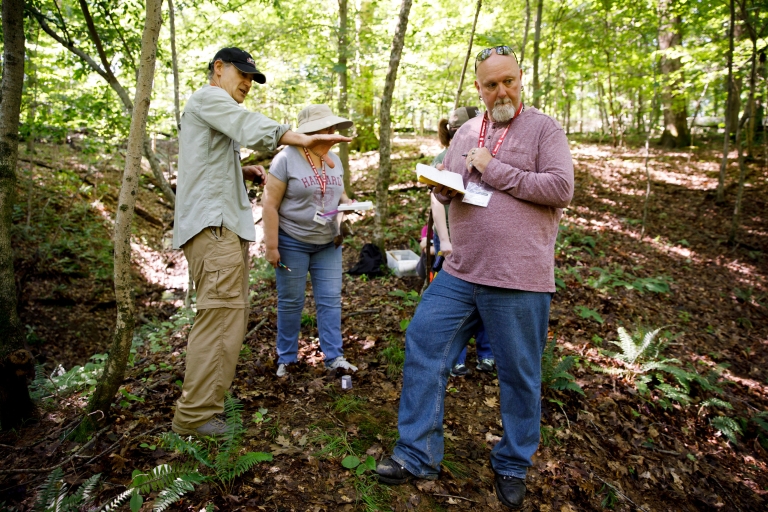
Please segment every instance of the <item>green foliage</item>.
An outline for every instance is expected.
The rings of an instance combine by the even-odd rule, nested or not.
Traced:
[[[597,311],[582,305],[578,305],[574,307],[575,312],[583,319],[592,319],[600,324],[604,323],[604,319],[602,317]]]
[[[723,434],[728,440],[734,444],[739,444],[736,436],[742,434],[741,426],[732,418],[725,416],[717,416],[710,419],[710,425]]]
[[[105,362],[107,358],[107,354],[96,354],[90,357],[91,361],[82,366],[76,366],[67,371],[60,364],[49,376],[45,371],[42,365],[35,366],[35,378],[30,385],[30,395],[32,399],[47,404],[55,397],[62,398],[84,390],[92,393],[103,371]]]
[[[388,377],[393,380],[398,378],[402,371],[405,358],[405,352],[403,347],[397,341],[394,337],[391,337],[388,346],[380,352],[380,356],[384,359],[387,366],[386,372]]]
[[[169,342],[170,338],[192,324],[195,314],[194,310],[186,308],[179,308],[167,321],[153,321],[143,325],[136,330],[134,334],[134,344],[140,346],[148,343],[149,352],[154,353],[162,352],[170,352],[172,348]]]
[[[100,474],[93,475],[80,485],[77,491],[68,495],[68,486],[63,479],[64,474],[62,468],[55,468],[48,476],[43,484],[39,487],[37,497],[33,509],[36,512],[78,512],[82,507],[89,506],[95,498],[94,491],[99,482]]]
[[[390,296],[400,297],[402,300],[402,305],[406,307],[412,307],[418,304],[421,298],[418,292],[411,290],[407,292],[398,289],[390,292],[389,293]]]
[[[273,281],[275,278],[275,271],[271,264],[263,257],[258,258],[254,258],[252,267],[249,271],[249,285],[253,286],[263,281]]]
[[[580,385],[575,382],[575,377],[568,372],[576,362],[576,357],[569,355],[558,359],[554,352],[557,343],[555,337],[547,342],[542,358],[542,387],[545,389],[552,389],[564,391],[573,391],[583,396],[584,392]]]
[[[205,477],[198,473],[195,464],[176,466],[161,464],[147,473],[134,469],[131,482],[126,491],[96,509],[107,511],[116,510],[128,500],[132,512],[138,512],[144,501],[144,495],[154,492],[159,493],[152,504],[152,512],[161,512],[177,501],[187,492],[194,490],[194,486],[203,482]],[[94,491],[100,480],[100,474],[93,475],[80,485],[76,492],[68,494],[68,486],[63,480],[63,472],[61,468],[56,468],[39,488],[34,507],[34,512],[77,512],[81,510],[90,510],[95,498]]]
[[[366,471],[375,471],[376,467],[376,460],[370,455],[362,461],[360,458],[355,455],[347,455],[341,462],[342,466],[348,469],[353,470],[356,476],[361,476]]]
[[[316,326],[316,319],[315,315],[312,315],[305,311],[302,311],[301,318],[301,327],[307,327],[311,328]]]
[[[334,400],[332,408],[335,412],[342,414],[347,414],[355,412],[359,412],[364,409],[364,405],[367,399],[351,394],[334,395]]]
[[[242,404],[228,393],[225,402],[225,413],[227,429],[220,439],[207,438],[207,443],[192,438],[186,439],[173,432],[166,433],[161,437],[163,446],[191,457],[207,468],[210,473],[204,476],[204,481],[212,483],[224,494],[230,494],[235,479],[248,471],[258,463],[272,460],[272,454],[261,452],[250,452],[240,455],[244,435],[246,431],[243,425],[242,416]]]

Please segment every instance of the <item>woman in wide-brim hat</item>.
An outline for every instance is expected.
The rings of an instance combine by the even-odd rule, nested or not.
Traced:
[[[358,370],[344,358],[341,331],[342,258],[341,254],[340,215],[330,213],[336,211],[339,204],[351,202],[344,192],[342,163],[335,153],[327,153],[335,167],[328,165],[309,149],[288,146],[275,157],[270,167],[263,202],[264,235],[267,261],[275,267],[278,296],[277,341],[278,364],[277,377],[287,374],[287,366],[297,361],[298,345],[305,294],[307,274],[311,277],[320,345],[328,369],[345,369],[353,371]],[[326,104],[306,106],[299,114],[297,132],[309,134],[332,134],[338,129],[345,129],[353,127],[352,121],[335,115]]]

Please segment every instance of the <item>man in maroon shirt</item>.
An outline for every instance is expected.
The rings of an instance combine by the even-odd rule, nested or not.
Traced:
[[[455,135],[444,162],[447,171],[461,174],[467,191],[464,196],[444,187],[435,187],[436,198],[452,207],[449,212],[453,247],[440,272],[424,295],[406,332],[406,356],[398,422],[400,437],[391,457],[381,461],[376,469],[380,482],[400,485],[412,478],[437,479],[443,454],[443,417],[445,390],[450,370],[480,321],[485,325],[497,365],[504,436],[490,452],[497,496],[505,506],[515,509],[523,506],[526,473],[539,442],[540,412],[541,357],[546,343],[550,300],[554,291],[554,245],[563,208],[569,204],[573,194],[573,166],[566,135],[555,120],[532,107],[525,107],[521,99],[522,74],[513,51],[505,45],[482,50],[475,59],[476,88],[488,112],[465,123]]]

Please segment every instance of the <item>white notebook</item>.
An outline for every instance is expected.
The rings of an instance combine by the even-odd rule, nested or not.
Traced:
[[[430,185],[443,185],[463,194],[466,192],[461,175],[448,171],[442,171],[433,167],[422,164],[417,164],[416,170],[418,181]]]
[[[349,211],[356,210],[358,211],[369,210],[373,208],[373,204],[372,201],[364,201],[362,202],[355,202],[347,204],[339,204],[337,208],[338,211]]]

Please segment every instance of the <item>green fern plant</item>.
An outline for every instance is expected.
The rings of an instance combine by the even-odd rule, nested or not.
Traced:
[[[144,495],[160,491],[152,506],[153,512],[161,512],[180,499],[183,494],[194,489],[194,485],[201,483],[205,478],[197,472],[196,465],[173,466],[165,464],[156,467],[148,473],[137,470],[133,472],[132,482],[126,490],[105,504],[95,509],[106,512],[116,510],[128,501],[132,512],[137,512],[144,503]],[[82,510],[90,510],[95,498],[94,491],[100,480],[100,474],[94,475],[81,484],[76,492],[68,495],[68,486],[63,480],[63,471],[57,467],[39,488],[37,499],[33,508],[34,512],[76,512]]]
[[[93,493],[100,479],[100,474],[94,475],[81,484],[77,491],[72,494],[67,494],[68,486],[63,480],[64,471],[60,468],[56,468],[49,475],[46,480],[39,488],[37,498],[33,508],[34,512],[75,512],[79,510],[83,507],[91,504],[95,498]]]
[[[206,467],[212,474],[202,476],[204,481],[212,483],[225,495],[231,494],[232,487],[235,479],[248,471],[258,463],[272,460],[272,454],[261,452],[248,452],[241,455],[243,437],[246,430],[243,425],[241,402],[228,393],[224,405],[227,428],[225,434],[218,440],[207,438],[208,447],[199,440],[190,438],[186,439],[173,432],[166,433],[161,436],[161,443],[166,447],[192,457],[199,463]]]
[[[739,444],[736,435],[741,435],[742,431],[741,426],[732,418],[725,416],[718,416],[710,419],[710,425],[723,434],[728,440],[734,444]]]
[[[555,356],[554,351],[557,339],[553,338],[547,342],[542,358],[542,384],[544,388],[554,389],[564,391],[574,391],[584,396],[584,392],[580,385],[575,382],[575,377],[568,372],[576,362],[576,357],[569,355],[560,359]]]

